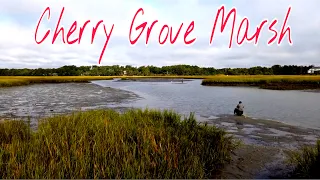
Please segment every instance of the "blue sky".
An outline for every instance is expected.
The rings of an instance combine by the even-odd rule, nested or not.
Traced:
[[[222,0],[218,1],[208,0],[119,0],[115,1],[107,0],[27,0],[0,0],[0,68],[36,68],[57,67],[65,65],[97,65],[105,40],[103,29],[99,29],[94,43],[90,45],[91,29],[99,20],[104,20],[107,30],[114,24],[113,32],[102,61],[101,65],[131,65],[135,66],[148,65],[162,66],[166,65],[185,64],[204,66],[212,66],[217,68],[230,67],[270,66],[275,64],[320,65],[320,11],[316,8],[320,7],[320,1],[314,0],[303,1],[299,0]],[[246,43],[240,47],[234,44],[232,49],[228,48],[231,26],[229,25],[223,34],[216,32],[213,44],[209,47],[209,40],[217,10],[222,4],[226,5],[227,10],[232,7],[237,7],[236,29],[244,16],[250,19],[250,30],[251,34],[262,20],[266,18],[270,21],[277,17],[279,23],[276,27],[279,31],[288,9],[291,4],[292,10],[287,23],[291,28],[292,47],[287,42],[286,36],[283,43],[280,47],[275,44],[267,47],[266,42],[272,35],[265,26],[257,47],[250,43]],[[61,9],[65,6],[65,12],[61,23],[66,31],[76,19],[80,26],[87,20],[92,21],[84,33],[81,44],[68,45],[62,43],[60,35],[55,45],[50,44],[53,35],[50,35],[44,43],[39,45],[34,40],[35,29],[39,18],[48,5],[51,9],[51,18],[48,23],[45,18],[39,29],[41,35],[49,28],[54,31]],[[151,24],[154,19],[159,20],[152,31],[148,46],[144,45],[146,35],[144,31],[139,41],[134,47],[130,46],[128,39],[131,21],[135,13],[140,7],[144,8],[145,14],[137,18],[137,24],[146,21]],[[157,42],[158,35],[163,24],[169,24],[176,33],[182,21],[185,24],[178,39],[176,44],[160,46]],[[191,20],[195,21],[195,29],[191,36],[198,38],[192,46],[184,46],[183,41],[183,34]]]

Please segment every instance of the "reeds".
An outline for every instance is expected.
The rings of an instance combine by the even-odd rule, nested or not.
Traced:
[[[209,79],[205,79],[202,81],[202,85],[211,86],[255,86],[266,89],[285,90],[289,90],[312,89],[319,89],[320,87],[320,76],[275,76],[271,75],[269,76],[265,75],[267,76],[224,76],[210,77]]]
[[[41,83],[69,83],[73,82],[82,83],[86,83],[93,80],[109,80],[113,79],[112,77],[96,76],[40,76],[33,76],[35,77],[29,76],[1,76],[0,79],[0,87],[8,87],[25,85]]]
[[[290,155],[290,159],[293,164],[295,167],[293,174],[293,178],[312,179],[320,179],[320,140],[318,140],[316,145],[315,147],[307,146],[303,147],[301,150]]]
[[[217,178],[223,165],[230,160],[230,153],[236,146],[230,136],[226,136],[226,132],[211,126],[199,125],[192,114],[187,118],[181,119],[180,115],[172,111],[147,110],[131,110],[121,114],[111,110],[99,110],[74,113],[70,115],[58,116],[39,121],[39,125],[37,131],[31,131],[27,123],[19,121],[6,121],[0,124],[0,178],[8,178],[12,179],[21,178],[47,178],[68,179],[75,178],[80,179],[103,178],[165,179],[170,178],[192,178],[196,179],[203,178]]]

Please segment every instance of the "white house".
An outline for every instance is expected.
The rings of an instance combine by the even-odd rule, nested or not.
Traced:
[[[320,73],[320,67],[314,67],[308,70],[308,72],[309,74],[313,74],[319,71]]]

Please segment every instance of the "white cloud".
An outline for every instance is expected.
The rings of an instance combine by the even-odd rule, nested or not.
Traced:
[[[109,43],[102,60],[102,65],[118,64],[123,65],[129,64],[138,66],[143,65],[159,65],[188,64],[201,66],[230,67],[247,67],[259,65],[268,66],[275,64],[320,64],[319,54],[320,44],[320,14],[316,7],[320,6],[320,1],[314,0],[305,1],[299,0],[267,0],[216,1],[208,0],[157,0],[149,1],[137,0],[133,1],[127,0],[96,0],[92,1],[78,0],[28,0],[0,0],[0,68],[23,67],[59,67],[67,64],[82,65],[96,65],[106,39],[102,25],[98,30],[93,45],[91,41],[92,29],[99,20],[103,20],[107,30],[114,24],[114,28]],[[291,26],[291,37],[293,41],[293,46],[288,45],[286,36],[282,45],[267,46],[266,42],[272,35],[265,25],[257,47],[250,43],[244,43],[240,48],[235,45],[237,29],[235,31],[233,49],[228,49],[231,27],[231,20],[222,35],[216,30],[213,43],[210,47],[209,40],[217,11],[222,4],[226,4],[226,11],[235,6],[237,10],[236,28],[240,23],[242,18],[246,16],[250,21],[250,34],[254,31],[261,21],[266,18],[270,21],[275,18],[279,19],[275,28],[281,31],[281,26],[290,4],[292,8],[287,24]],[[71,39],[78,37],[79,29],[87,19],[91,21],[86,27],[80,44],[67,45],[62,43],[60,34],[55,44],[51,44],[53,34],[61,11],[64,6],[65,10],[61,23],[65,30],[65,37],[73,21],[78,21],[78,27]],[[137,43],[133,48],[129,42],[129,31],[132,19],[139,8],[144,8],[144,15],[138,15],[134,28],[146,20],[149,27],[154,20],[159,20],[152,30],[148,46],[145,45],[147,27]],[[182,22],[184,24],[175,45],[167,44],[161,47],[158,43],[159,33],[164,23],[173,28],[175,34]],[[45,15],[38,35],[44,35],[47,29],[51,28],[51,33],[43,44],[37,45],[34,39],[36,26],[39,18],[48,5],[51,9],[51,18],[48,23]],[[183,44],[183,35],[191,21],[195,21],[195,29],[189,38],[197,37],[196,43],[188,47]],[[135,31],[132,36],[136,36],[140,32]]]

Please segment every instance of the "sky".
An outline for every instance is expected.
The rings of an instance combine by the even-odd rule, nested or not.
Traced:
[[[318,8],[320,4],[320,0],[214,0],[95,0],[0,0],[0,68],[54,68],[66,65],[99,65],[99,58],[105,43],[106,37],[103,26],[99,26],[94,40],[91,45],[92,28],[102,19],[108,33],[114,24],[114,27],[100,65],[123,65],[142,66],[146,65],[163,66],[182,64],[195,65],[202,67],[228,68],[262,66],[271,66],[276,64],[285,65],[311,65],[320,66],[320,12]],[[224,32],[219,33],[221,21],[218,21],[212,45],[209,42],[217,12],[223,4],[227,12],[235,7],[237,12],[232,48],[228,48],[232,27],[232,18],[228,23]],[[249,36],[253,34],[262,21],[267,19],[268,21],[262,30],[257,45],[246,41],[240,47],[236,43],[236,36],[241,22],[246,16],[249,20]],[[79,29],[89,19],[90,21],[83,33],[81,44],[63,44],[61,33],[52,45],[52,40],[63,6],[65,8],[59,27],[64,27],[64,39],[75,20],[78,26],[69,39],[76,39],[79,35]],[[131,45],[129,41],[130,26],[135,14],[139,8],[144,8],[144,14],[138,14],[132,28],[135,28],[145,21],[150,26],[154,20],[158,20],[151,32],[148,45],[145,44],[147,27],[135,45]],[[268,28],[272,21],[277,18],[278,22],[274,27],[279,35],[289,7],[292,8],[285,27],[290,27],[292,45],[288,41],[288,34],[284,36],[282,44],[267,45],[268,40],[274,35]],[[182,28],[177,40],[174,44],[167,43],[163,45],[158,44],[158,39],[162,26],[166,24],[171,27],[174,35],[178,30],[182,22]],[[46,13],[39,26],[37,40],[41,39],[49,28],[50,33],[43,43],[37,44],[35,40],[35,33],[39,19],[47,7],[50,7],[50,20]],[[184,36],[189,24],[194,20],[194,30],[189,34],[188,39],[196,38],[195,42],[189,46],[184,44]],[[133,29],[132,34],[133,39],[141,32]],[[243,36],[246,28],[242,27],[240,31],[239,37]],[[160,38],[165,38],[165,33]]]

